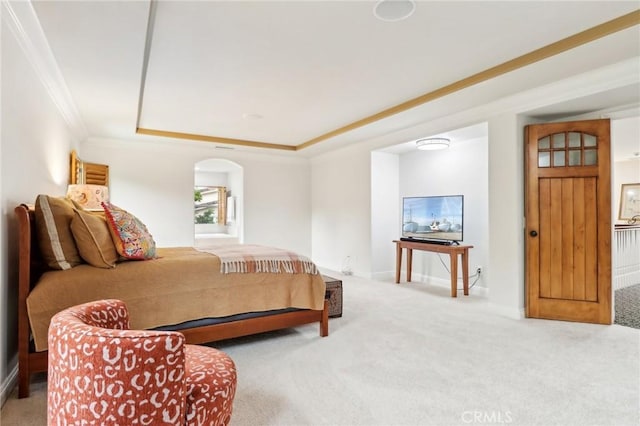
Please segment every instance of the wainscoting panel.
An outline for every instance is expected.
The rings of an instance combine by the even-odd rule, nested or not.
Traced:
[[[628,287],[632,285],[640,283],[640,226],[616,226],[614,233],[614,245],[613,262],[614,266],[613,273],[613,291]]]

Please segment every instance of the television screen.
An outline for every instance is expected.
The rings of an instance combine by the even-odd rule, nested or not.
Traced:
[[[404,197],[402,208],[403,219],[402,230],[402,237],[406,239],[414,239],[453,242],[463,241],[463,195],[449,195],[443,196]]]

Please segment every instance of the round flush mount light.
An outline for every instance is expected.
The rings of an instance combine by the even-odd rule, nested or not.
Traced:
[[[381,0],[375,4],[373,12],[375,17],[383,21],[392,22],[404,20],[413,14],[416,6],[414,0]]]
[[[416,143],[417,148],[421,150],[434,150],[445,149],[449,147],[450,143],[450,139],[446,138],[438,137],[432,138],[425,138],[417,140]]]

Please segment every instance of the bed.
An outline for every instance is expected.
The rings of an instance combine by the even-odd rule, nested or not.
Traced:
[[[114,269],[101,269],[83,263],[68,270],[51,270],[42,259],[36,236],[34,207],[20,204],[15,210],[18,222],[19,259],[18,264],[18,340],[19,362],[18,381],[20,398],[28,396],[31,377],[34,373],[47,371],[47,330],[51,316],[64,308],[100,298],[118,298],[126,302],[131,313],[132,328],[147,329],[177,330],[184,334],[188,343],[205,343],[318,322],[320,337],[328,336],[328,303],[325,297],[325,284],[319,273],[222,272],[221,261],[216,255],[189,247],[158,248],[158,258],[150,261],[128,261],[120,263]]]

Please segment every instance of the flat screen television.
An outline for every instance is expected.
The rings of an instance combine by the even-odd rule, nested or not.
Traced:
[[[453,244],[463,240],[463,217],[464,199],[463,195],[447,195],[443,196],[404,197],[402,204],[402,240],[418,240],[422,241]]]

